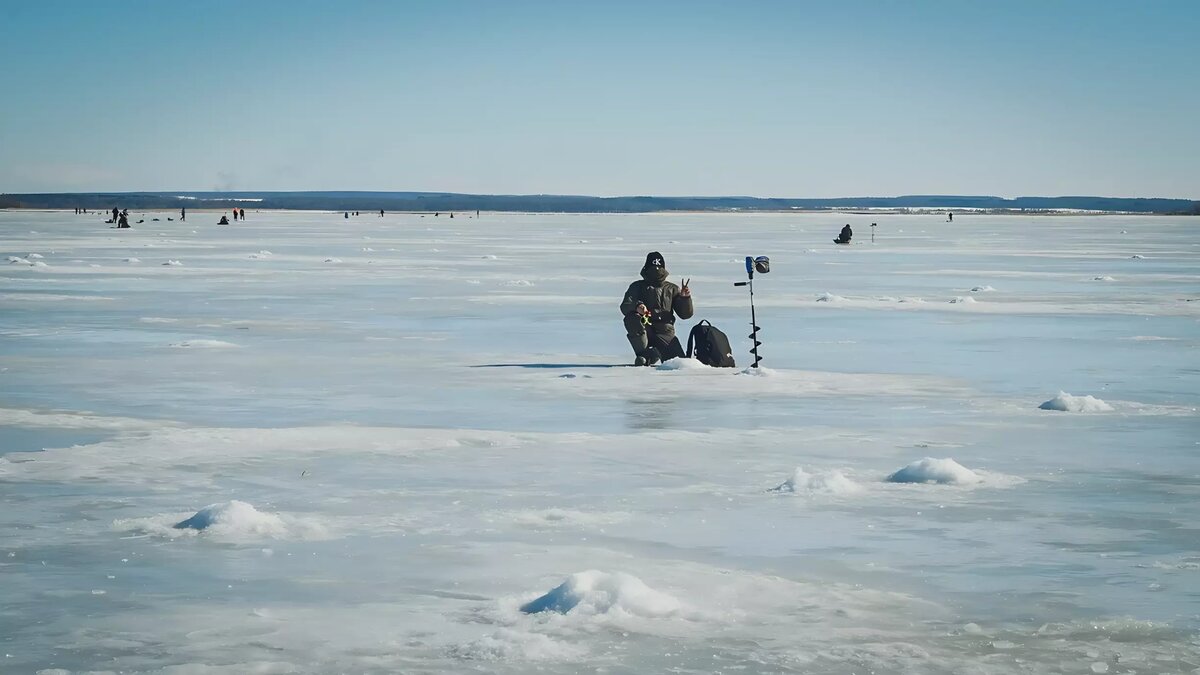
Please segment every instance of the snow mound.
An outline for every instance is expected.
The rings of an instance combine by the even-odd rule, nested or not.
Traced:
[[[706,370],[712,368],[694,358],[676,358],[671,360],[661,363],[655,368],[658,370],[666,371],[687,370]]]
[[[341,259],[335,258],[327,258],[323,260],[326,263],[342,263]]]
[[[846,298],[830,293],[826,292],[819,295],[816,299],[817,302],[843,302]]]
[[[595,570],[590,570],[573,574],[559,586],[521,606],[520,611],[527,614],[554,612],[562,614],[574,613],[586,615],[621,613],[647,618],[669,617],[678,613],[682,606],[676,598],[650,588],[638,578],[624,573],[608,573]]]
[[[1131,256],[1131,259],[1144,259],[1144,256],[1137,254],[1135,254]]]
[[[918,297],[903,297],[897,302],[902,303],[907,303],[920,304],[928,302],[922,298]]]
[[[748,367],[738,372],[737,374],[761,377],[773,377],[779,375],[778,371],[763,367],[753,368],[755,367]]]
[[[967,296],[958,296],[949,300],[949,304],[969,304],[978,302],[973,297]]]
[[[125,258],[124,262],[133,264],[134,263],[141,263],[140,259],[135,257],[130,257],[132,258]]]
[[[278,536],[288,530],[282,519],[276,515],[259,511],[251,504],[237,500],[232,500],[227,502],[212,504],[203,508],[190,517],[174,525],[175,529],[190,529],[201,531],[213,528],[247,534],[267,536]]]
[[[1106,275],[1100,275],[1102,276],[1097,276],[1092,279],[1095,281],[1115,281],[1114,277]]]
[[[199,339],[195,340],[188,340],[176,343],[171,343],[170,346],[176,348],[214,348],[218,349],[235,348],[239,345],[225,341],[206,339]]]
[[[503,283],[504,286],[513,287],[531,287],[535,285],[534,283],[528,280],[522,279],[518,279],[514,280],[510,280]]]
[[[995,288],[989,285],[983,286],[976,286],[971,289],[971,292],[995,292],[996,290]]]
[[[169,259],[161,265],[165,266],[181,266],[182,264],[180,260]]]
[[[1113,411],[1113,407],[1104,401],[1090,395],[1076,396],[1060,391],[1057,396],[1040,404],[1038,409],[1068,412],[1079,412],[1088,413]]]
[[[27,254],[26,259],[31,259],[29,260],[38,259],[42,259],[45,257],[44,256],[38,253],[31,253]]]
[[[772,490],[778,492],[831,495],[841,496],[859,493],[863,490],[861,486],[848,478],[839,470],[819,471],[812,473],[807,472],[801,467],[797,467],[790,478]]]
[[[495,255],[488,254],[488,255],[481,256],[481,259],[488,260],[496,260],[499,258]]]
[[[938,459],[927,457],[918,461],[913,462],[888,476],[885,481],[895,483],[932,483],[962,485],[979,483],[982,479],[977,473],[961,465],[951,458]]]

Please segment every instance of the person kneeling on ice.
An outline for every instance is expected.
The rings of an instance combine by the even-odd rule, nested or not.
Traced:
[[[684,356],[683,350],[675,336],[675,315],[682,319],[692,318],[694,311],[693,302],[687,280],[682,281],[682,287],[667,281],[668,272],[662,255],[656,251],[647,255],[645,264],[641,270],[642,279],[630,285],[620,306],[629,342],[635,354],[634,366],[652,365],[660,361]]]
[[[839,243],[848,243],[851,241],[853,233],[851,228],[849,224],[846,224],[841,230],[838,238],[836,241]]]

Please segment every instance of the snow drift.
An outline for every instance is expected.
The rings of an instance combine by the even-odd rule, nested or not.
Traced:
[[[1076,396],[1060,391],[1058,395],[1051,399],[1042,403],[1039,408],[1045,410],[1091,413],[1100,412],[1113,412],[1113,407],[1104,401],[1090,395]]]
[[[554,612],[564,614],[576,612],[591,615],[621,612],[646,618],[655,618],[672,616],[680,611],[682,605],[676,598],[650,588],[636,577],[623,573],[608,573],[595,570],[589,570],[573,574],[559,586],[520,607],[520,611],[527,614]]]
[[[798,466],[790,478],[771,491],[791,493],[803,493],[813,495],[829,495],[840,496],[854,494],[863,491],[863,487],[849,479],[840,471],[836,470],[809,472]]]
[[[891,474],[886,478],[886,482],[899,483],[929,483],[963,485],[979,483],[982,479],[977,473],[961,465],[951,458],[944,458],[940,459],[927,457],[920,460],[913,462]]]

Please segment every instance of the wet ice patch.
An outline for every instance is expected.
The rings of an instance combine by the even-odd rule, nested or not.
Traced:
[[[886,477],[886,481],[893,483],[929,483],[959,485],[967,485],[979,483],[982,479],[979,474],[963,466],[951,458],[944,458],[940,459],[927,457],[911,463]]]
[[[798,466],[791,477],[771,491],[777,492],[806,494],[811,495],[825,495],[842,496],[856,494],[863,490],[862,486],[847,478],[841,471],[835,470],[809,472]]]
[[[563,614],[599,615],[612,612],[621,613],[647,618],[660,618],[673,616],[682,609],[682,604],[674,597],[650,588],[637,577],[624,573],[609,573],[596,570],[590,570],[573,574],[563,583],[546,593],[522,605],[519,610],[527,615],[548,612]]]
[[[1057,396],[1039,405],[1039,409],[1056,411],[1086,413],[1109,412],[1113,411],[1113,407],[1104,401],[1090,395],[1076,396],[1060,391]]]
[[[451,646],[447,653],[453,658],[470,661],[532,661],[536,662],[577,660],[587,655],[587,649],[581,646],[562,641],[555,640],[543,634],[504,628],[488,636],[469,642]]]
[[[572,509],[552,508],[540,510],[525,510],[500,514],[503,518],[508,519],[516,525],[535,528],[580,527],[593,527],[609,525],[627,521],[631,518],[631,514],[623,512],[589,512]]]
[[[194,340],[187,340],[175,343],[169,345],[174,348],[188,348],[211,349],[226,349],[239,347],[236,344],[220,340],[204,339],[198,339]]]

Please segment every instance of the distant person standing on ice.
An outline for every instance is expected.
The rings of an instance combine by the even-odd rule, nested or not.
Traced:
[[[655,251],[647,255],[645,264],[641,270],[641,279],[630,284],[620,307],[628,340],[635,354],[634,366],[653,365],[659,361],[684,356],[683,350],[675,336],[675,315],[682,319],[690,319],[695,311],[687,279],[679,286],[667,280],[668,272],[662,255]]]
[[[952,212],[948,212],[948,222],[953,222],[953,214]]]
[[[185,222],[186,218],[186,208],[181,208],[181,213],[180,220]]]

